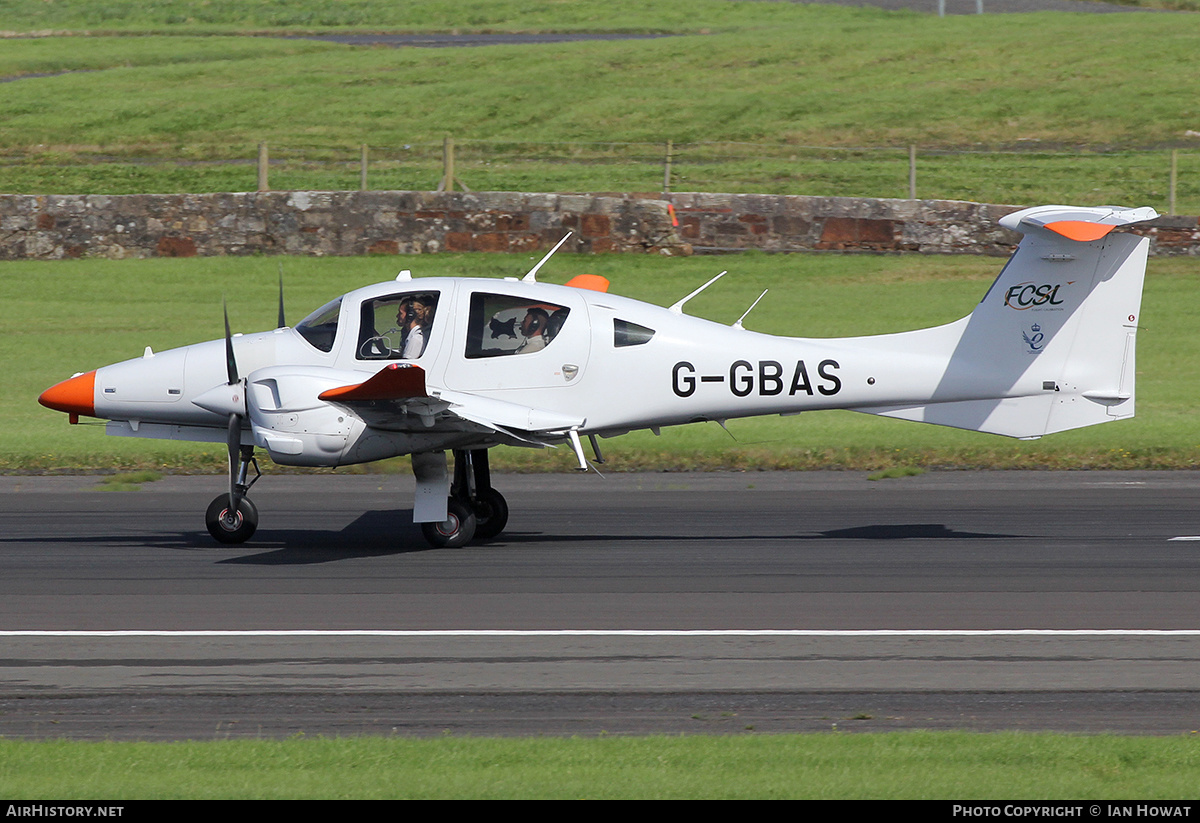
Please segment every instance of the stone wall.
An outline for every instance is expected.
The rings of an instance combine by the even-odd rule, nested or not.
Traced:
[[[772,251],[824,251],[954,253],[1010,255],[1020,236],[998,226],[999,218],[1025,207],[956,201],[850,198],[741,194],[680,193],[668,195],[679,220],[678,233],[696,252],[723,252],[753,249]],[[1152,239],[1151,255],[1200,254],[1200,220],[1196,217],[1173,216],[1160,218],[1137,230]]]
[[[0,195],[0,259],[127,258],[273,254],[328,256],[476,251],[534,251],[550,248],[568,228],[575,233],[567,248],[574,251],[682,254],[760,249],[767,251],[828,251],[1010,254],[1019,237],[999,227],[998,219],[1020,207],[962,202],[733,194],[610,195],[430,192],[266,192],[187,195]],[[1141,231],[1152,237],[1154,254],[1200,254],[1200,225],[1195,217],[1161,217]]]
[[[846,251],[1008,254],[1019,237],[997,225],[999,218],[1021,207],[963,202],[767,195],[682,193],[669,196],[679,220],[679,233],[697,252],[754,249],[773,251]]]
[[[525,251],[549,248],[570,228],[574,233],[572,250],[585,252],[642,251],[678,248],[665,202],[625,196],[503,193],[368,192],[265,192],[179,195],[0,196],[0,259],[56,259],[82,257],[132,258],[267,254],[338,256],[373,253],[398,254],[468,251]]]

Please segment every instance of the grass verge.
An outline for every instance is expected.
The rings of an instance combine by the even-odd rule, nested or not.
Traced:
[[[1200,741],[1195,737],[1152,738],[1011,733],[900,732],[884,734],[843,734],[497,739],[475,738],[403,739],[362,738],[154,743],[0,742],[0,770],[6,799],[110,800],[133,799],[451,799],[455,798],[824,799],[1084,800],[1192,798],[1200,775]]]

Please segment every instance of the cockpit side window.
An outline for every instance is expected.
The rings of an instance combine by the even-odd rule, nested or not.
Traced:
[[[567,320],[569,308],[555,304],[507,295],[476,293],[471,299],[465,356],[470,359],[533,353],[549,347]]]
[[[357,358],[376,360],[416,360],[425,353],[431,334],[439,297],[438,292],[407,292],[366,300],[362,303]]]
[[[642,345],[648,342],[654,336],[655,331],[644,326],[620,319],[614,319],[614,347],[628,347]]]
[[[295,329],[309,344],[322,351],[331,352],[335,342],[342,299],[339,297],[312,313],[298,324]]]

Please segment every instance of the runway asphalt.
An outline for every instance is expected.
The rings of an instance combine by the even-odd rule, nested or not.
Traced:
[[[1200,727],[1200,540],[1195,510],[1200,472],[941,472],[874,483],[858,472],[527,476],[497,477],[514,513],[500,539],[458,550],[429,550],[410,521],[412,480],[394,476],[266,476],[253,491],[263,519],[253,542],[232,548],[210,542],[201,513],[222,482],[216,477],[169,477],[132,492],[103,492],[96,477],[3,477],[0,488],[0,735],[148,737],[313,733],[470,734],[811,730],[854,719],[849,730],[904,728],[1008,728],[1184,734]]]

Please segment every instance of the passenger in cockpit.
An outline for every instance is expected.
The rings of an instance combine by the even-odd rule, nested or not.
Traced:
[[[536,307],[530,307],[520,325],[520,330],[525,339],[516,349],[516,353],[525,353],[538,351],[544,348],[546,344],[545,332],[549,321],[549,315],[544,309]]]

